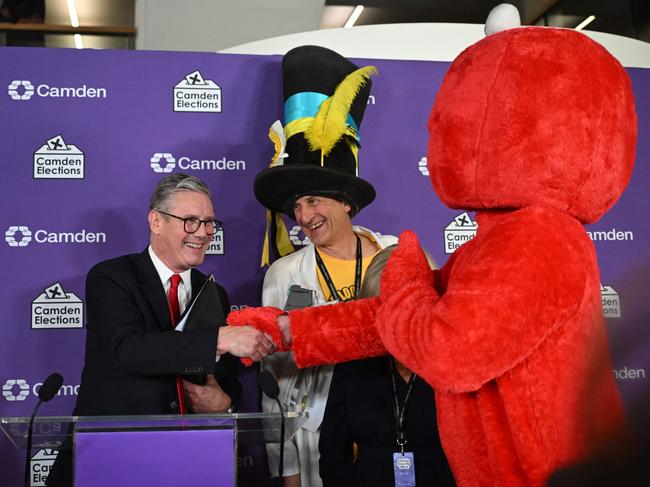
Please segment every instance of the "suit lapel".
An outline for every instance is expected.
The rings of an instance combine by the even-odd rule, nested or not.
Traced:
[[[165,293],[163,285],[150,257],[146,248],[145,251],[138,255],[137,260],[137,278],[142,290],[155,314],[160,326],[161,330],[167,330],[171,328],[171,319],[167,297]]]

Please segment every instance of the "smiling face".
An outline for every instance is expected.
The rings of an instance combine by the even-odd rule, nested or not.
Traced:
[[[349,212],[351,208],[348,204],[331,198],[320,196],[305,196],[297,199],[293,206],[294,218],[306,235],[316,247],[332,247],[353,233]]]
[[[179,273],[200,265],[203,261],[206,250],[212,237],[205,232],[205,225],[201,225],[195,233],[189,234],[184,231],[184,222],[179,219],[164,215],[152,209],[148,216],[151,234],[151,244],[155,253],[170,270]],[[215,218],[213,207],[210,198],[203,193],[192,191],[179,191],[172,195],[165,211],[182,218],[195,217],[203,220]]]

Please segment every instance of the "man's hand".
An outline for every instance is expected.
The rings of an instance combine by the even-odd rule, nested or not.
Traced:
[[[213,414],[226,412],[231,405],[231,399],[223,390],[217,382],[212,374],[208,374],[206,384],[202,386],[183,380],[183,385],[186,396],[190,403],[193,412],[199,414]]]
[[[248,357],[255,361],[258,361],[270,354],[274,353],[276,348],[270,336],[262,332],[251,326],[228,326],[219,328],[217,344],[217,354],[229,353],[239,357]]]
[[[277,321],[278,327],[282,335],[283,341],[286,347],[288,348],[291,346],[292,340],[290,326],[290,319],[288,315],[284,314],[277,316]]]

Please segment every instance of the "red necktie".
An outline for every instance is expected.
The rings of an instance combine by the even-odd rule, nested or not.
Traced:
[[[171,284],[168,295],[172,324],[176,325],[179,319],[180,315],[180,309],[178,297],[178,288],[181,281],[181,276],[178,274],[173,274],[170,278],[170,284]]]
[[[179,274],[173,274],[170,278],[170,282],[171,284],[168,297],[171,317],[173,327],[176,325],[180,317],[180,309],[178,297],[178,287],[182,279]],[[179,413],[184,415],[187,411],[184,401],[184,391],[181,377],[177,376],[176,379],[176,384],[179,403]]]

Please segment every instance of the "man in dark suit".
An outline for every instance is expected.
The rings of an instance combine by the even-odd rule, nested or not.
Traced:
[[[223,327],[176,331],[172,323],[177,323],[185,308],[206,280],[206,276],[193,268],[202,263],[209,243],[221,224],[215,217],[209,190],[199,178],[175,173],[163,179],[155,188],[149,207],[150,246],[141,253],[122,256],[99,263],[90,270],[86,284],[86,301],[88,317],[84,368],[74,415],[118,415],[200,413],[217,413],[229,411],[240,396],[241,388],[235,374],[235,356],[244,356],[259,360],[275,350],[269,337],[251,327]],[[72,471],[69,453],[62,451],[48,479],[49,486],[71,485]],[[218,285],[219,301],[215,321],[224,325],[229,306],[225,290]],[[201,386],[182,379],[182,375],[207,374],[207,382]]]

